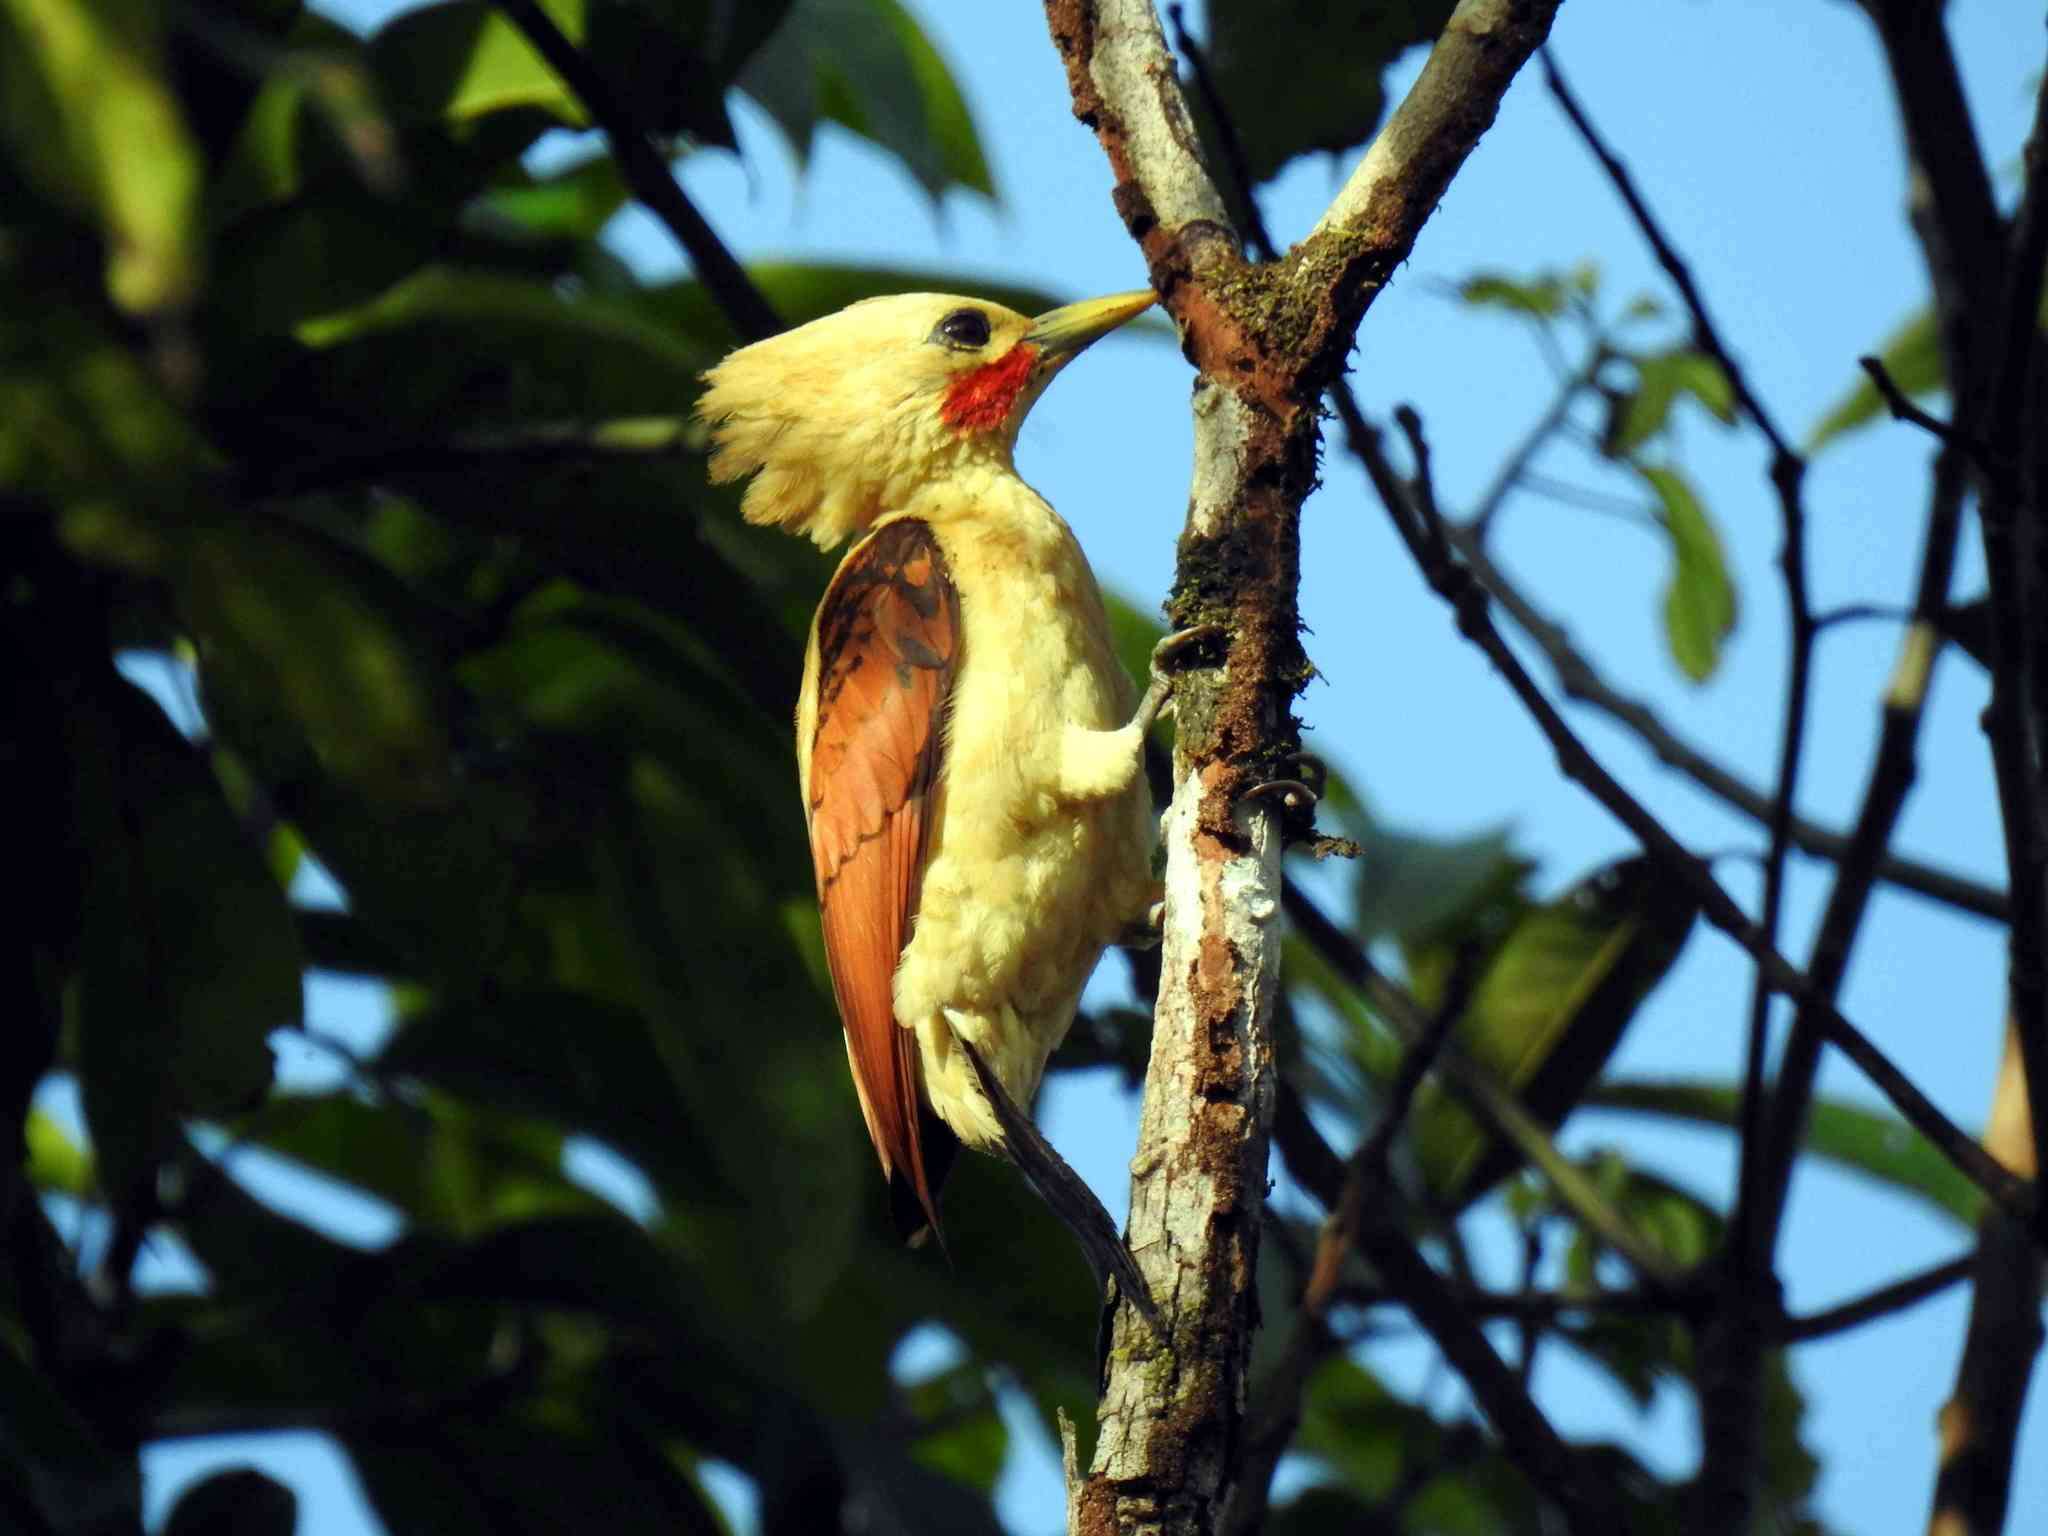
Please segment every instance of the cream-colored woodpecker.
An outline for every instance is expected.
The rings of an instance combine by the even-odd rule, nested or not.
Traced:
[[[1106,945],[1144,920],[1157,892],[1149,867],[1156,824],[1141,761],[1146,730],[1167,696],[1159,661],[1142,702],[1116,655],[1098,584],[1068,524],[1016,473],[1012,453],[1023,417],[1064,363],[1153,302],[1149,291],[1082,302],[1031,319],[990,302],[928,293],[874,298],[736,352],[708,373],[698,413],[712,425],[714,480],[754,476],[743,497],[745,519],[807,535],[827,549],[855,536],[813,619],[796,718],[798,765],[829,963],[858,1099],[905,1231],[939,1226],[938,1191],[959,1144],[1009,1157],[1075,1231],[1099,1276],[1111,1269],[1142,1307],[1146,1292],[1102,1209],[1028,1118],[1049,1055],[1069,1031],[1083,986]]]

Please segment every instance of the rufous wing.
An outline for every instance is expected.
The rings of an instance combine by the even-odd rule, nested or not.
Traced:
[[[900,1226],[937,1225],[936,1191],[957,1143],[924,1102],[917,1038],[894,1020],[892,982],[918,908],[943,767],[948,709],[961,652],[959,600],[942,550],[929,525],[913,518],[887,522],[851,551],[834,577],[816,620],[816,713],[809,755],[807,815],[828,960],[863,1114],[891,1187]]]

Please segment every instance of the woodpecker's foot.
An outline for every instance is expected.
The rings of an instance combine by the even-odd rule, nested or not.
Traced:
[[[1155,898],[1148,903],[1144,916],[1127,923],[1119,930],[1115,943],[1119,947],[1132,950],[1147,950],[1158,947],[1162,940],[1165,910],[1163,885],[1155,880],[1153,887]]]
[[[1153,648],[1150,665],[1150,680],[1136,717],[1141,737],[1148,731],[1170,698],[1174,682],[1173,667],[1176,659],[1195,646],[1226,637],[1224,627],[1218,624],[1203,624],[1169,634]]]
[[[1298,778],[1276,779],[1255,785],[1240,797],[1238,804],[1243,805],[1261,798],[1272,800],[1282,813],[1315,806],[1320,800],[1328,778],[1327,768],[1320,758],[1305,753],[1295,755],[1292,760],[1300,774]]]
[[[1110,1312],[1119,1298],[1132,1304],[1163,1339],[1164,1329],[1144,1278],[1101,1202],[1040,1132],[1028,1114],[1021,1110],[982,1060],[974,1047],[963,1040],[959,1042],[1003,1133],[1002,1151],[1053,1212],[1068,1227],[1095,1275],[1099,1294],[1106,1295]]]
[[[1254,786],[1240,797],[1238,804],[1242,805],[1263,798],[1275,800],[1283,811],[1314,805],[1320,796],[1303,781],[1282,779],[1265,782]]]
[[[1141,951],[1158,948],[1163,938],[1164,904],[1163,900],[1151,904],[1143,918],[1124,925],[1119,931],[1114,942],[1120,948]]]

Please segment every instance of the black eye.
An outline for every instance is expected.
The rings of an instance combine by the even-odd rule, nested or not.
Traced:
[[[987,345],[991,334],[988,316],[978,309],[962,308],[949,313],[937,324],[934,338],[949,346],[965,349],[978,349]]]

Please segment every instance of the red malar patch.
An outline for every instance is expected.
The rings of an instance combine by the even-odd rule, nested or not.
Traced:
[[[1000,359],[955,377],[948,385],[941,409],[942,420],[962,433],[996,430],[1007,420],[1037,361],[1039,348],[1021,341]]]

